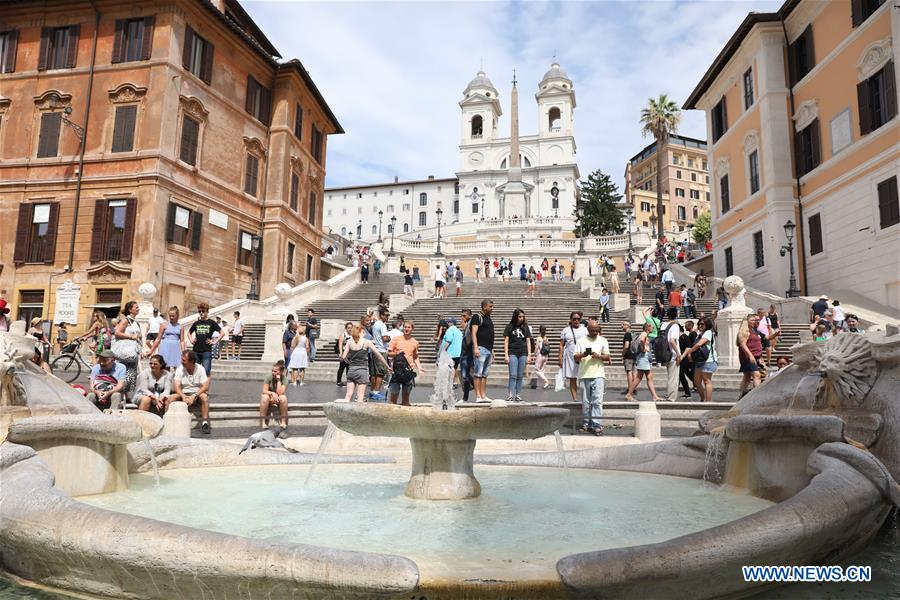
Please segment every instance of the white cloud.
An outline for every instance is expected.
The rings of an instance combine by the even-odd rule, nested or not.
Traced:
[[[575,130],[581,176],[599,167],[620,182],[626,161],[649,142],[641,138],[638,116],[649,97],[665,92],[682,104],[748,11],[776,11],[780,3],[758,0],[742,2],[575,2],[557,3],[517,2],[243,2],[246,9],[284,57],[301,59],[348,134],[329,138],[327,186],[366,184],[387,181],[396,175],[403,179],[452,176],[458,167],[459,107],[462,91],[481,64],[500,92],[504,112],[500,130],[508,135],[508,100],[513,68],[517,69],[520,89],[520,128],[523,135],[537,131],[537,110],[532,96],[554,53],[572,78],[577,98]],[[685,112],[680,133],[704,139],[706,130],[701,112]]]

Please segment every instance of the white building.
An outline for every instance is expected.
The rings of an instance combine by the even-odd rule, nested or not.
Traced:
[[[535,97],[539,110],[538,133],[518,137],[519,165],[510,160],[512,137],[498,137],[498,127],[502,114],[499,92],[482,70],[468,85],[459,104],[461,110],[460,121],[459,169],[454,178],[421,180],[325,189],[325,224],[335,233],[368,241],[377,240],[379,215],[381,210],[383,239],[390,237],[390,217],[396,216],[396,237],[431,239],[437,236],[437,208],[442,210],[441,220],[447,237],[470,237],[479,235],[483,221],[495,222],[488,234],[506,234],[495,226],[498,220],[516,222],[518,238],[524,226],[529,236],[545,233],[557,237],[572,230],[571,220],[578,195],[577,183],[579,178],[574,135],[575,92],[572,82],[559,64],[554,63],[540,81]],[[506,203],[506,185],[517,165],[521,170],[521,182],[525,189],[524,198]],[[513,135],[518,131],[517,94],[514,94],[510,116]],[[550,218],[557,222],[548,226]]]

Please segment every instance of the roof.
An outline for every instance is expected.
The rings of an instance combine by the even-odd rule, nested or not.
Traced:
[[[299,59],[292,59],[278,65],[278,70],[294,70],[299,74],[334,125],[336,134],[343,134],[345,132],[319,90],[303,65]]]
[[[451,178],[421,179],[417,180],[398,181],[383,183],[363,185],[337,187],[329,188],[325,188],[324,192],[336,192],[348,190],[361,189],[379,187],[387,187],[409,185],[428,183],[457,182],[457,178],[453,177]]]
[[[463,92],[464,95],[468,95],[469,91],[476,88],[486,88],[492,90],[497,95],[497,90],[489,78],[488,78],[483,70],[479,70],[475,77],[469,83]]]
[[[571,82],[571,81],[566,71],[562,69],[559,63],[554,61],[552,64],[550,69],[544,74],[542,78],[541,83],[549,79],[563,79]]]
[[[684,110],[695,109],[698,101],[709,89],[733,56],[734,56],[754,26],[761,23],[780,22],[787,18],[800,2],[802,0],[786,0],[776,13],[756,13],[752,12],[748,14],[728,41],[683,105]]]
[[[670,136],[669,144],[680,145],[688,148],[693,147],[699,150],[706,151],[708,141],[675,134]],[[656,141],[654,140],[629,160],[629,164],[636,164],[656,152]]]
[[[249,15],[243,8],[238,0],[226,0],[226,8],[234,12],[243,23],[238,23],[239,26],[243,24],[247,26],[250,30],[251,36],[266,50],[272,55],[280,58],[281,56],[273,45],[255,23]]]

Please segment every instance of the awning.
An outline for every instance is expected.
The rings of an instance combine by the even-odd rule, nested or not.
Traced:
[[[101,309],[110,308],[118,308],[122,306],[122,304],[117,302],[118,303],[103,303],[84,305],[84,307],[89,308],[97,308]]]

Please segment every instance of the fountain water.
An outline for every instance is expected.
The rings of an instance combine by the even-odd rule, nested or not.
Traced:
[[[303,487],[307,487],[325,450],[330,443],[334,436],[336,431],[336,427],[333,423],[329,423],[323,435],[315,456],[303,484]]]
[[[153,469],[155,482],[157,489],[160,485],[160,479],[158,465],[155,453],[147,437],[143,437],[142,442],[146,448],[149,454]]]
[[[714,483],[721,483],[723,474],[721,470],[721,466],[727,451],[727,440],[724,434],[724,427],[721,427],[709,433],[709,439],[707,443],[703,474],[703,481]]]
[[[571,489],[571,481],[567,458],[565,451],[562,437],[558,429],[554,434],[557,448],[557,452],[560,459],[560,463],[564,471],[567,488]]]

